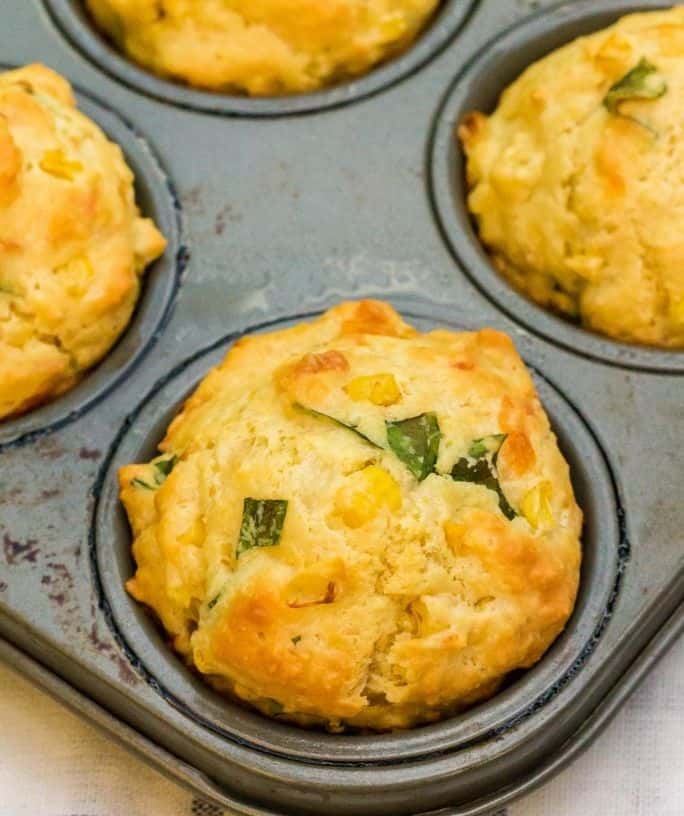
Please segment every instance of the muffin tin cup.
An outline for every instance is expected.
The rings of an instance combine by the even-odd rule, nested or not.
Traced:
[[[107,358],[62,399],[0,427],[0,638],[1,656],[176,778],[236,813],[254,816],[380,816],[482,816],[549,777],[588,744],[684,625],[681,478],[681,353],[627,347],[570,326],[523,301],[492,272],[465,212],[461,158],[452,128],[469,105],[492,107],[498,93],[528,62],[572,36],[612,22],[623,10],[661,7],[662,3],[567,2],[511,28],[526,13],[524,0],[451,1],[413,49],[355,83],[308,96],[262,101],[204,93],[157,79],[125,61],[88,27],[74,1],[13,2],[0,38],[5,61],[19,64],[40,59],[86,88],[81,105],[122,146],[138,178],[139,201],[171,240],[167,256],[148,272],[146,288],[131,327]],[[420,329],[494,327],[510,333],[528,365],[571,468],[574,486],[586,516],[580,595],[565,631],[536,666],[515,678],[494,698],[443,722],[399,733],[332,735],[271,720],[216,694],[174,654],[150,614],[127,595],[122,584],[133,572],[128,524],[119,502],[115,473],[121,464],[149,458],[179,404],[239,336],[295,323],[341,300],[372,296],[388,299]],[[153,143],[169,173],[162,171],[138,129]]]
[[[530,713],[553,699],[591,657],[609,617],[628,556],[627,542],[621,539],[619,505],[606,461],[589,428],[561,395],[539,372],[534,372],[536,386],[574,474],[576,495],[585,512],[583,572],[576,610],[568,626],[541,662],[505,691],[473,710],[437,724],[401,733],[370,736],[339,736],[306,731],[294,726],[269,720],[221,697],[169,650],[166,640],[146,610],[126,593],[123,585],[135,572],[130,550],[130,533],[119,495],[116,473],[120,465],[152,459],[168,424],[203,376],[221,360],[236,338],[232,336],[180,365],[163,383],[156,384],[150,394],[126,422],[124,432],[114,444],[100,474],[97,506],[91,538],[91,557],[101,599],[116,638],[126,650],[130,663],[163,698],[201,727],[239,743],[267,753],[313,764],[390,765],[485,741],[493,734],[502,735]],[[435,316],[406,315],[413,325],[425,330],[436,327]],[[311,317],[306,315],[259,328],[276,330]],[[437,324],[460,330],[442,319]]]
[[[454,80],[438,112],[430,145],[430,177],[431,197],[442,233],[456,259],[483,294],[515,321],[549,341],[589,358],[610,364],[656,372],[684,372],[684,351],[661,350],[620,342],[576,326],[529,300],[512,288],[496,270],[479,239],[467,206],[468,189],[465,176],[465,157],[456,135],[458,126],[470,111],[490,113],[495,109],[500,95],[531,63],[576,38],[604,28],[625,14],[647,8],[668,8],[666,3],[647,4],[630,0],[581,0],[559,4],[552,9],[519,24],[490,40]]]
[[[153,219],[167,239],[168,244],[164,255],[148,266],[142,276],[140,296],[133,315],[126,329],[100,362],[87,371],[76,385],[57,398],[27,413],[0,423],[0,451],[6,446],[20,444],[39,437],[77,419],[106,396],[140,361],[159,336],[169,316],[187,258],[187,249],[183,242],[181,207],[172,183],[145,137],[119,115],[89,94],[77,89],[77,102],[79,109],[102,129],[107,137],[122,148],[127,163],[135,175],[135,197],[142,214]],[[8,70],[9,66],[0,66],[0,70]]]
[[[80,0],[43,0],[53,19],[76,48],[102,70],[134,89],[155,98],[187,109],[222,115],[267,117],[288,116],[338,107],[369,97],[411,75],[442,50],[456,34],[467,19],[479,0],[444,0],[441,7],[414,43],[402,53],[381,64],[366,75],[343,82],[330,88],[307,94],[297,94],[284,97],[251,97],[199,89],[160,77],[128,60],[97,30]]]

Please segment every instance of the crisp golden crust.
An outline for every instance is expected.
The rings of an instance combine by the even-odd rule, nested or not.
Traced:
[[[501,273],[516,287],[537,302],[581,322],[589,328],[623,341],[666,347],[684,347],[684,189],[679,179],[684,147],[680,113],[684,104],[684,6],[627,16],[613,26],[567,45],[528,68],[502,95],[498,108],[490,117],[474,112],[460,125],[459,134],[468,158],[469,206],[479,224],[480,234]],[[654,67],[650,98],[623,100],[616,108],[602,104],[612,88],[644,59]]]
[[[213,90],[272,96],[306,92],[364,73],[380,62],[405,49],[418,34],[438,6],[438,0],[237,0],[88,0],[87,5],[97,24],[135,61],[158,74],[196,86]]]
[[[149,464],[129,465],[120,470],[121,495],[132,525],[137,573],[127,586],[135,597],[155,609],[180,652],[215,684],[267,712],[302,723],[389,729],[435,720],[493,693],[507,672],[534,664],[562,629],[572,610],[578,584],[581,516],[563,460],[528,373],[508,337],[493,330],[459,334],[441,330],[419,335],[385,303],[343,303],[313,322],[240,340],[187,401],[160,446],[161,456]],[[387,424],[429,414],[438,422],[441,436],[429,473],[420,481],[391,443]],[[241,550],[244,503],[247,498],[288,501],[282,533],[274,545]],[[506,516],[493,488],[451,477],[484,438],[500,445],[495,463],[501,489],[513,509]]]
[[[94,123],[77,111],[70,85],[61,76],[39,64],[0,74],[0,419],[23,412],[70,388],[82,374],[108,351],[128,322],[139,294],[139,278],[146,265],[164,251],[165,241],[151,221],[140,217],[134,200],[133,177],[118,147],[109,141]]]

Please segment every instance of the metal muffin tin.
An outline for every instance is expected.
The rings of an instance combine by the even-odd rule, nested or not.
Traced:
[[[453,133],[460,115],[472,106],[491,108],[500,92],[530,61],[582,33],[601,28],[627,11],[662,7],[662,3],[579,0],[546,9],[527,20],[533,4],[506,0],[447,0],[432,26],[411,51],[356,82],[306,97],[269,100],[224,97],[169,84],[130,65],[89,28],[77,2],[68,0],[10,0],[0,32],[0,62],[11,65],[41,60],[62,72],[78,86],[80,106],[120,143],[137,176],[139,201],[169,237],[169,252],[150,271],[135,319],[117,347],[78,387],[51,404],[0,426],[0,656],[165,771],[236,813],[253,816],[485,814],[544,780],[584,748],[684,627],[684,509],[681,501],[684,353],[626,347],[571,326],[519,298],[492,272],[465,212],[461,158]],[[330,735],[273,721],[221,698],[175,657],[149,615],[126,595],[121,584],[131,574],[130,537],[117,496],[116,467],[149,457],[176,407],[237,337],[304,318],[344,298],[387,298],[420,328],[496,326],[511,333],[529,366],[571,468],[577,496],[586,514],[581,591],[569,627],[535,668],[517,677],[495,698],[443,723],[386,735]]]

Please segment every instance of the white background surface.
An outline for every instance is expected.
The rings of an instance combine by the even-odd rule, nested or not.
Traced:
[[[220,816],[221,810],[201,805],[187,792],[149,768],[4,666],[0,666],[0,816]],[[684,816],[684,640],[680,640],[623,708],[605,733],[577,762],[543,788],[507,808],[507,816]]]

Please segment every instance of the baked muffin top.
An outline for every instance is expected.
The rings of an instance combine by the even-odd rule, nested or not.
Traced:
[[[468,203],[479,224],[480,235],[501,272],[527,296],[597,331],[623,341],[666,347],[684,347],[684,188],[679,179],[684,150],[681,112],[684,106],[684,6],[627,16],[609,28],[570,43],[529,67],[505,92],[491,117],[476,112],[467,117],[459,131],[468,158],[467,175],[471,190]]]
[[[86,0],[87,6],[99,27],[132,59],[155,73],[202,88],[233,93],[274,96],[311,91],[364,73],[380,62],[406,48],[427,22],[439,4],[439,0]]]
[[[145,266],[164,251],[165,241],[151,220],[141,217],[134,201],[133,177],[118,146],[109,141],[95,123],[77,110],[71,87],[63,77],[41,65],[33,65],[0,74],[0,419],[28,410],[69,388],[106,353],[128,323],[140,290],[139,278]]]
[[[185,658],[216,685],[274,716],[335,729],[350,725],[381,730],[432,721],[492,694],[508,671],[535,663],[562,629],[573,608],[579,576],[581,513],[575,502],[568,471],[528,373],[508,336],[495,331],[417,333],[387,303],[343,303],[309,324],[241,339],[208,375],[173,420],[153,462],[126,466],[120,470],[121,495],[133,530],[137,572],[127,585],[134,597],[153,608]]]

